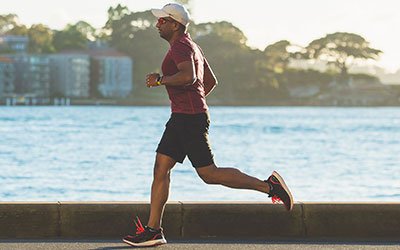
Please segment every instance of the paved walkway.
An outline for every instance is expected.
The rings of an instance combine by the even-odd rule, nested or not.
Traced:
[[[307,242],[225,242],[221,242],[193,241],[181,242],[173,241],[165,245],[152,248],[135,248],[138,249],[142,249],[173,250],[177,249],[188,250],[226,250],[224,249],[231,250],[259,250],[263,249],[280,250],[287,250],[285,249],[296,250],[344,249],[371,250],[380,249],[384,250],[400,249],[400,243],[393,244],[376,242],[376,243],[363,242],[351,243],[343,243]],[[56,240],[52,241],[36,240],[22,240],[18,241],[14,240],[0,240],[0,250],[23,250],[27,249],[38,250],[106,250],[114,250],[135,249],[120,241],[105,241],[73,240],[66,241]]]

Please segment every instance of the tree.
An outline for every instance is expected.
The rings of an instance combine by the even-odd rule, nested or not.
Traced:
[[[347,80],[348,76],[348,68],[353,61],[359,59],[364,60],[371,59],[376,60],[383,51],[369,47],[369,42],[359,35],[351,33],[339,32],[326,35],[325,37],[312,41],[306,48],[305,59],[321,59],[333,64],[339,69],[343,80]]]
[[[28,49],[30,53],[50,53],[54,52],[54,48],[52,44],[52,40],[53,38],[51,30],[47,27],[41,24],[34,24],[29,28],[28,32],[29,40],[29,44]]]
[[[255,104],[266,103],[276,96],[279,86],[276,81],[274,73],[265,53],[257,49],[252,49],[246,45],[246,38],[241,30],[230,23],[226,22],[216,22],[214,23],[205,23],[189,26],[190,32],[195,40],[202,48],[220,83],[221,83],[209,98],[210,102],[229,104]]]
[[[79,21],[74,25],[73,25],[80,33],[84,34],[87,40],[93,41],[97,39],[96,30],[95,28],[88,23],[84,21]]]
[[[0,15],[0,34],[10,35],[21,36],[27,36],[28,34],[28,29],[25,25],[21,24],[20,24],[18,16],[14,14],[8,14],[6,15]]]
[[[7,34],[7,32],[11,30],[16,26],[18,25],[19,21],[18,16],[15,14],[8,14],[6,15],[0,15],[0,34]]]
[[[221,39],[232,43],[245,46],[247,41],[247,38],[242,31],[231,23],[226,21],[220,21],[222,22],[208,23],[203,23],[195,25],[189,25],[189,31],[193,36],[194,39],[197,39],[203,36],[217,36]]]
[[[287,69],[290,62],[291,54],[288,50],[288,47],[291,45],[289,41],[285,40],[282,40],[267,46],[264,51],[265,55],[266,55],[269,69],[275,72],[280,73],[281,73]]]
[[[269,52],[287,48],[284,42],[268,48],[267,52],[268,56],[262,51],[248,47],[246,43],[247,39],[243,32],[231,23],[224,21],[212,23],[190,24],[188,30],[192,37],[202,48],[220,83],[209,99],[213,103],[235,104],[242,103],[247,103],[251,104],[264,103],[272,99],[276,100],[282,91],[277,82],[277,78],[273,71],[258,66],[267,65],[271,68],[267,59],[273,55]],[[141,12],[132,12],[126,7],[119,5],[108,10],[108,21],[103,29],[110,34],[109,39],[110,45],[119,51],[130,56],[133,61],[133,69],[134,95],[136,100],[140,99],[160,103],[160,100],[166,100],[165,90],[157,87],[149,92],[143,81],[148,72],[159,72],[162,61],[170,45],[160,37],[155,27],[156,19],[150,10]],[[279,67],[284,67],[286,58]]]
[[[64,30],[58,31],[56,31],[54,35],[53,44],[54,48],[58,51],[67,50],[77,50],[86,49],[87,35],[87,33],[82,33],[87,31],[87,27],[82,23],[78,22],[78,23],[74,25],[68,24]]]
[[[29,31],[27,27],[24,25],[18,25],[16,26],[15,26],[10,30],[6,33],[9,35],[20,36],[28,36],[28,31]]]
[[[111,28],[113,21],[117,21],[122,19],[125,16],[131,14],[131,11],[125,6],[118,4],[115,8],[111,7],[108,10],[108,20],[106,24],[106,27]]]
[[[149,93],[144,83],[144,79],[149,72],[160,72],[161,62],[169,46],[167,42],[159,38],[159,35],[155,26],[156,19],[153,15],[150,10],[141,12],[132,12],[126,7],[119,5],[114,8],[110,8],[108,11],[109,18],[106,24],[105,28],[111,33],[110,38],[110,45],[119,51],[130,56],[133,61],[133,81],[135,85],[135,95],[140,95]],[[161,88],[159,89],[154,89],[150,95],[158,95],[165,94]]]

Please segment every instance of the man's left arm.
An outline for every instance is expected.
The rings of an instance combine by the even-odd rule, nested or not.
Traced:
[[[163,76],[160,82],[160,84],[157,83],[157,79],[161,75],[157,73],[152,73],[147,75],[146,79],[146,83],[148,87],[159,86],[157,85],[176,86],[184,86],[193,84],[197,79],[196,75],[195,74],[195,66],[193,60],[189,60],[191,61],[184,61],[178,64],[177,65],[178,71],[176,74],[169,76]]]
[[[205,96],[206,96],[215,88],[218,83],[217,79],[212,70],[211,68],[207,63],[204,68],[204,78],[203,80],[204,84]]]

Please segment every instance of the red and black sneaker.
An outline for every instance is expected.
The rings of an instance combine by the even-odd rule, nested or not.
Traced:
[[[132,246],[137,247],[146,247],[159,245],[166,244],[167,242],[165,238],[163,233],[162,228],[158,230],[155,230],[148,227],[147,226],[143,227],[138,217],[136,217],[136,219],[135,223],[137,228],[136,235],[132,236],[130,235],[125,236],[122,240],[124,242]]]
[[[269,196],[267,197],[271,197],[273,203],[278,203],[282,202],[287,210],[290,211],[293,209],[293,198],[289,190],[282,177],[275,171],[274,171],[270,177],[265,181],[270,184],[270,189]]]

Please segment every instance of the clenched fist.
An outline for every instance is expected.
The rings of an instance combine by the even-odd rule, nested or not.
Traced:
[[[151,87],[158,86],[157,84],[157,80],[160,75],[161,74],[155,73],[151,73],[146,76],[146,83],[147,87]]]

